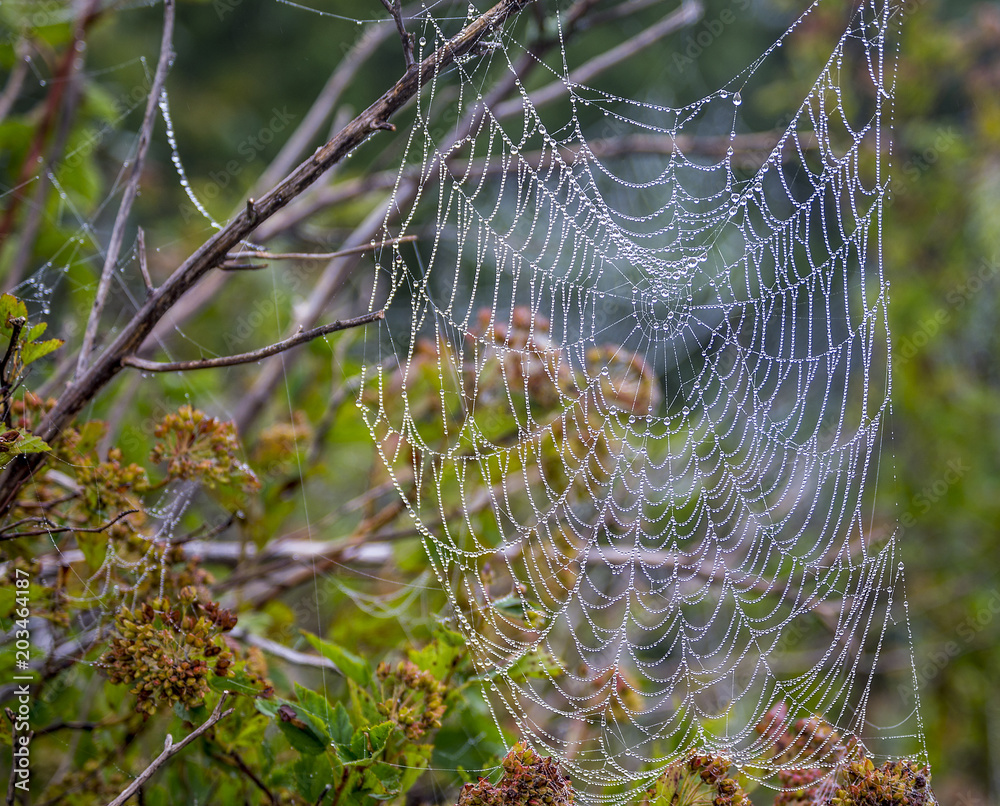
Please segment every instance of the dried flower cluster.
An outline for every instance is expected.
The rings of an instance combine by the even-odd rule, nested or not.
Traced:
[[[505,757],[502,764],[503,774],[498,784],[494,785],[485,778],[480,778],[476,784],[469,783],[464,786],[459,797],[458,806],[571,806],[574,801],[574,791],[568,778],[562,774],[557,765],[551,758],[542,758],[523,743],[517,743]]]
[[[378,665],[376,673],[382,685],[382,700],[377,707],[380,713],[401,728],[409,740],[416,741],[430,731],[441,726],[440,718],[444,715],[447,687],[429,672],[422,670],[411,661],[402,661],[393,668],[390,664],[383,662]]]
[[[198,602],[193,587],[181,590],[179,605],[175,607],[167,598],[142,604],[135,612],[125,607],[120,608],[115,620],[117,634],[99,664],[112,682],[132,686],[131,693],[138,697],[136,710],[152,715],[159,706],[181,703],[189,707],[200,705],[209,691],[208,679],[210,674],[226,677],[233,662],[233,657],[221,636],[236,625],[236,616],[212,602],[205,604]]]
[[[838,771],[835,794],[828,801],[831,806],[929,806],[937,803],[930,788],[930,771],[911,761],[901,760],[886,762],[877,768],[871,760],[862,754],[859,758]]]
[[[167,415],[156,427],[154,432],[159,441],[154,445],[150,457],[156,463],[167,462],[167,476],[172,479],[198,479],[210,487],[218,485],[230,485],[250,491],[259,489],[260,485],[254,474],[238,457],[239,449],[235,426],[232,422],[223,422],[185,404],[174,414]]]
[[[737,781],[728,775],[731,765],[730,760],[721,755],[692,753],[688,757],[669,766],[646,792],[639,806],[751,806],[751,802]]]

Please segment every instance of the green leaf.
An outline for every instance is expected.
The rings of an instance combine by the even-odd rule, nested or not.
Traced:
[[[17,455],[40,453],[50,451],[50,446],[38,437],[20,428],[8,430],[0,434],[0,468],[4,467]]]
[[[320,694],[304,687],[295,681],[294,686],[299,706],[313,716],[329,732],[333,713],[333,709],[328,700]]]
[[[338,744],[346,744],[350,742],[353,735],[354,729],[347,711],[343,704],[338,702],[334,710],[330,725],[332,740]]]
[[[335,665],[346,677],[361,686],[368,686],[372,679],[372,672],[368,663],[363,659],[349,652],[345,649],[335,644],[303,630],[303,634],[312,646]]]
[[[394,723],[387,721],[374,726],[368,729],[369,737],[371,741],[373,753],[379,753],[384,749],[389,738],[395,727]]]
[[[24,303],[19,299],[10,294],[3,294],[0,298],[0,332],[9,338],[12,332],[11,320],[20,318],[27,319],[27,309]]]
[[[341,748],[341,754],[345,759],[345,766],[357,766],[367,764],[384,750],[389,737],[393,732],[395,725],[391,722],[386,722],[367,728],[360,729],[354,732],[349,746]]]
[[[325,752],[330,745],[330,741],[321,725],[317,724],[317,720],[303,708],[295,704],[283,702],[277,710],[278,726],[294,749],[309,755],[317,755]]]
[[[331,778],[329,761],[318,755],[306,755],[299,758],[294,764],[292,769],[296,788],[298,792],[307,802],[312,803],[317,801]]]
[[[64,343],[62,339],[51,339],[41,342],[27,342],[22,349],[22,361],[25,366],[40,358],[51,353],[60,347]]]

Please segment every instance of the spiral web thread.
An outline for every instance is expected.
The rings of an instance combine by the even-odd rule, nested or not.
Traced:
[[[762,71],[831,1],[818,0],[759,58],[722,89],[677,109],[618,97],[571,81],[566,49],[552,77],[565,88],[565,113],[542,111],[518,80],[514,109],[490,102],[489,87],[513,77],[524,50],[509,29],[424,90],[407,145],[385,235],[417,234],[415,250],[398,246],[377,256],[373,305],[388,310],[383,331],[368,340],[362,405],[376,444],[424,539],[426,550],[489,687],[488,698],[499,721],[511,716],[527,742],[561,760],[576,783],[616,801],[693,748],[727,754],[749,777],[766,780],[780,769],[836,766],[828,745],[781,754],[775,732],[760,728],[775,707],[793,720],[818,715],[843,736],[903,753],[922,752],[916,708],[887,728],[877,727],[867,707],[886,635],[906,637],[905,615],[892,598],[903,576],[892,528],[874,523],[870,497],[889,405],[888,288],[880,257],[894,63],[894,7],[883,0],[836,4],[847,25],[798,110],[759,152],[743,150],[744,115]],[[447,115],[468,124],[455,140],[441,141],[438,121]],[[425,54],[446,37],[429,15],[420,47]]]

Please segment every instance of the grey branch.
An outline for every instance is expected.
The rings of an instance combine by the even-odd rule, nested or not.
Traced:
[[[121,360],[123,365],[151,372],[173,372],[223,367],[255,362],[267,357],[274,355],[327,334],[363,325],[384,319],[384,311],[381,310],[346,320],[339,320],[333,323],[299,333],[287,339],[257,350],[241,354],[207,359],[173,362],[156,362],[134,357],[127,357]]]
[[[206,721],[185,738],[176,744],[173,743],[172,737],[168,734],[165,739],[163,751],[121,794],[108,804],[108,806],[123,806],[155,772],[173,756],[177,754],[195,739],[202,735],[222,719],[232,713],[235,709],[222,710],[229,696],[229,692],[224,692],[212,713]]]

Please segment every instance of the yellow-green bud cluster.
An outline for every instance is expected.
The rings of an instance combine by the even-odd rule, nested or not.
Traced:
[[[172,479],[198,479],[211,487],[220,484],[236,486],[249,491],[260,489],[260,483],[254,474],[239,458],[239,447],[234,423],[217,420],[185,404],[174,414],[167,415],[155,428],[154,434],[160,441],[155,444],[149,458],[156,463],[167,462],[167,476]]]
[[[378,665],[376,673],[382,685],[383,700],[377,706],[380,713],[401,728],[409,740],[416,741],[431,730],[439,727],[446,708],[444,700],[448,689],[429,672],[422,670],[411,661],[402,661],[394,667],[384,661]]]

